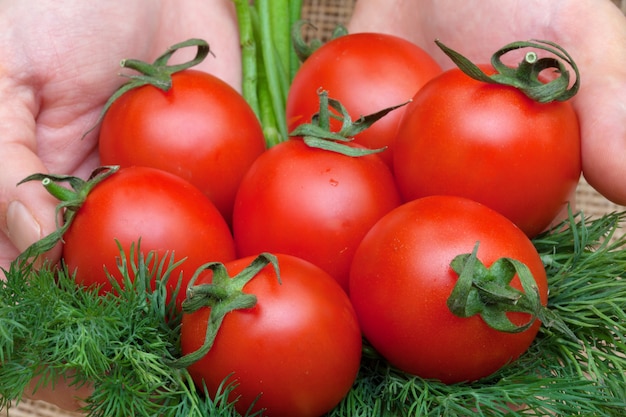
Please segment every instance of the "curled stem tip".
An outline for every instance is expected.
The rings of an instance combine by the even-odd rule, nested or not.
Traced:
[[[448,47],[438,40],[434,41],[444,53],[467,75],[479,81],[515,87],[532,99],[541,103],[547,103],[553,101],[565,101],[571,98],[578,92],[580,84],[580,75],[577,65],[565,49],[553,42],[544,40],[517,41],[506,45],[494,53],[490,62],[497,73],[488,75],[466,57]],[[535,51],[530,51],[525,54],[524,58],[515,69],[502,63],[501,57],[509,52],[524,48],[530,48],[549,52],[551,56],[540,58]],[[540,77],[544,70],[553,70],[558,76],[546,82],[542,81]],[[572,83],[568,67],[574,71],[575,77]]]

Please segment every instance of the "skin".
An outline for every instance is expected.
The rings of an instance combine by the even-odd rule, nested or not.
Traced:
[[[119,72],[119,60],[129,57],[152,61],[167,47],[190,37],[202,37],[211,44],[216,58],[210,58],[200,67],[219,76],[240,89],[240,62],[235,16],[230,0],[111,0],[94,4],[78,0],[0,0],[0,52],[3,57],[0,68],[0,222],[0,266],[7,267],[20,251],[55,229],[54,200],[36,183],[14,186],[18,181],[35,172],[50,172],[85,176],[98,165],[95,133],[79,139],[96,121],[102,104],[122,80],[110,75]],[[353,32],[378,31],[399,35],[420,44],[446,68],[451,65],[432,41],[437,38],[475,60],[486,60],[498,48],[511,41],[530,38],[551,39],[566,48],[577,62],[584,77],[581,89],[573,104],[581,115],[583,170],[588,182],[617,204],[626,204],[626,188],[622,179],[626,177],[626,106],[617,98],[626,96],[626,67],[622,51],[626,49],[626,19],[609,0],[536,0],[461,2],[450,0],[358,0],[348,28]],[[63,390],[61,383],[52,395],[38,395],[68,409],[76,409],[75,392]],[[59,259],[60,247],[48,254],[51,260]]]
[[[125,80],[115,75],[121,72],[119,61],[124,58],[135,58],[151,62],[169,46],[194,36],[208,40],[215,56],[209,56],[198,68],[214,73],[233,86],[240,86],[240,60],[233,4],[228,0],[199,1],[195,0],[167,1],[143,0],[131,1],[115,0],[93,4],[78,0],[39,0],[28,2],[2,0],[0,4],[0,49],[3,57],[0,69],[0,144],[3,160],[0,169],[0,266],[7,267],[13,258],[32,243],[55,229],[54,209],[56,202],[36,181],[15,187],[17,182],[34,172],[55,172],[86,177],[98,164],[96,130],[81,140],[81,136],[95,124],[102,106],[108,97]],[[173,60],[188,58],[195,50],[177,52]],[[58,259],[60,252],[59,247],[50,254],[51,259]]]

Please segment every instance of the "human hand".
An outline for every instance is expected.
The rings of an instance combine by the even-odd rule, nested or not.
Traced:
[[[132,58],[151,62],[171,45],[193,37],[208,40],[214,56],[209,56],[198,68],[215,74],[240,90],[240,52],[234,8],[230,0],[131,1],[115,0],[94,3],[77,0],[39,0],[28,2],[0,2],[0,52],[3,58],[0,69],[0,195],[0,265],[5,269],[23,249],[56,229],[54,212],[57,202],[37,182],[15,186],[19,181],[36,172],[75,175],[85,178],[99,163],[97,151],[97,134],[95,130],[82,139],[83,134],[93,127],[106,100],[125,79],[118,76],[120,59]],[[174,54],[172,61],[189,59],[196,52],[191,49]],[[49,260],[56,261],[60,255],[60,247],[48,253]]]
[[[565,48],[577,63],[581,74],[581,88],[572,103],[578,113],[581,130],[583,173],[588,182],[607,198],[618,204],[626,205],[626,107],[623,101],[626,93],[626,18],[609,0],[523,0],[504,2],[497,0],[485,0],[478,2],[461,2],[453,0],[405,0],[394,2],[379,0],[358,0],[348,28],[352,32],[372,31],[389,33],[411,40],[429,52],[445,69],[454,65],[435,45],[434,40],[438,39],[475,62],[487,62],[496,50],[512,41],[535,39],[550,40]]]
[[[38,0],[27,2],[0,2],[0,53],[3,57],[0,67],[0,215],[0,267],[7,268],[18,253],[55,229],[55,207],[57,203],[40,184],[31,183],[15,186],[19,181],[36,172],[76,175],[85,178],[99,164],[96,130],[80,139],[97,121],[103,104],[124,79],[118,76],[120,59],[133,58],[151,62],[171,45],[193,37],[208,40],[214,56],[210,56],[198,67],[220,77],[239,90],[240,86],[240,62],[237,26],[232,2],[228,0],[193,0],[161,1],[149,0],[90,2],[79,0]],[[89,393],[88,385],[77,390],[58,380],[54,390],[48,387],[37,390],[34,398],[54,403],[65,409],[75,410]],[[188,57],[185,51],[176,52],[171,62],[187,60],[196,53],[190,48]],[[60,249],[56,247],[47,257],[52,261],[58,260]],[[31,397],[31,389],[24,396]]]

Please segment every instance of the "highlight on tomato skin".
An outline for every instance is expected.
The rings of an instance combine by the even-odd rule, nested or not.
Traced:
[[[457,255],[471,252],[479,241],[477,258],[487,266],[504,257],[513,258],[527,265],[535,279],[542,305],[546,305],[548,290],[546,272],[537,251],[526,235],[509,220],[495,211],[475,201],[453,196],[430,196],[408,202],[387,214],[370,230],[357,249],[351,269],[350,282],[350,297],[358,317],[364,336],[385,359],[403,371],[425,378],[437,379],[448,384],[467,381],[474,381],[492,374],[524,353],[535,338],[541,324],[537,319],[528,329],[520,333],[506,333],[492,329],[478,316],[463,318],[455,316],[447,306],[447,300],[459,277],[449,265]],[[525,313],[508,313],[509,318],[518,326],[527,323],[531,317]],[[517,275],[510,284],[514,287],[522,290]]]
[[[182,275],[182,285],[176,299],[179,306],[184,300],[186,284],[198,267],[209,261],[225,262],[235,258],[234,242],[228,225],[215,206],[200,190],[182,178],[158,169],[138,166],[121,169],[94,187],[76,214],[64,236],[63,259],[69,271],[75,274],[76,281],[86,286],[99,285],[103,293],[112,289],[107,272],[121,282],[121,278],[116,262],[119,257],[120,247],[128,254],[132,246],[140,241],[142,253],[154,251],[159,258],[174,255],[176,261],[185,261],[173,271],[167,285],[171,293],[175,290],[180,272]]]
[[[347,292],[350,264],[356,247],[372,225],[383,215],[400,204],[401,200],[390,169],[376,154],[355,157],[351,157],[330,151],[308,147],[301,139],[293,138],[271,148],[254,162],[242,181],[236,197],[233,215],[233,233],[238,256],[247,256],[262,252],[291,254],[316,264],[336,279]]]
[[[203,358],[187,368],[198,386],[206,385],[210,394],[215,394],[225,379],[235,384],[229,398],[233,400],[238,397],[235,408],[243,415],[258,397],[253,410],[267,409],[267,415],[280,415],[298,417],[317,417],[329,411],[341,401],[351,388],[357,376],[361,357],[361,334],[357,319],[349,299],[337,282],[320,268],[307,261],[290,255],[276,254],[280,273],[280,283],[272,265],[266,266],[243,287],[243,292],[258,297],[255,307],[228,312],[217,332],[213,346]],[[206,307],[183,316],[181,331],[181,347],[184,355],[197,351],[204,343],[210,309]],[[250,256],[226,263],[225,267],[231,277],[248,266],[256,256]],[[195,284],[211,283],[211,274],[205,274]]]
[[[159,168],[179,176],[190,182],[206,194],[220,211],[223,217],[230,223],[234,198],[241,179],[251,164],[265,149],[265,139],[261,125],[255,114],[240,93],[223,81],[213,75],[197,70],[188,69],[171,75],[172,87],[166,92],[150,84],[126,92],[111,104],[102,121],[99,138],[99,151],[102,165],[138,166]]]
[[[546,230],[567,207],[579,182],[582,168],[580,130],[577,115],[569,101],[536,102],[514,87],[487,83],[471,78],[455,67],[434,78],[421,89],[407,106],[395,138],[393,169],[396,180],[404,201],[432,195],[457,195],[481,202],[509,218],[531,238]],[[491,75],[494,71],[492,66],[480,65],[480,69]]]
[[[318,109],[317,90],[322,89],[327,90],[330,96],[342,102],[349,112],[353,120],[379,110],[407,102],[429,80],[442,72],[441,68],[430,55],[417,45],[397,36],[378,33],[351,33],[332,39],[321,46],[304,61],[296,73],[289,90],[286,105],[286,116],[289,131],[294,130],[298,125],[309,122]],[[389,114],[371,127],[355,136],[354,142],[370,149],[388,148],[379,155],[387,164],[391,166],[394,145],[393,138],[404,110],[400,109]],[[331,121],[331,127],[335,130],[341,126],[337,121]]]

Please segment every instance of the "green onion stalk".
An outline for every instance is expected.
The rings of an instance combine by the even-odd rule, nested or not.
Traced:
[[[301,18],[302,0],[258,0],[251,3],[247,0],[234,0],[239,27],[242,56],[242,93],[255,112],[263,127],[267,146],[270,147],[288,138],[287,124],[285,118],[285,108],[289,86],[300,64],[291,42],[292,29]]]

